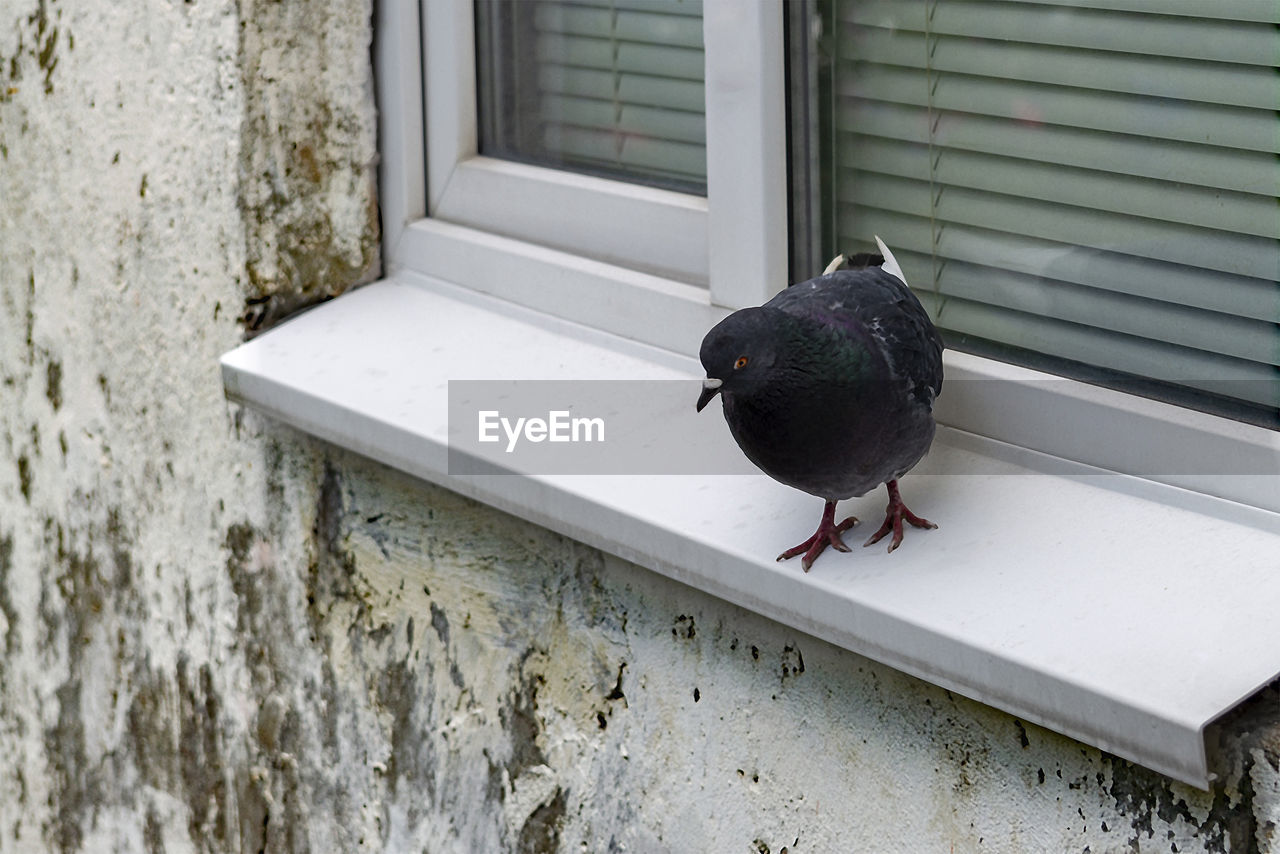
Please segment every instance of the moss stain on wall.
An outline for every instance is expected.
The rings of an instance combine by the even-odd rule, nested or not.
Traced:
[[[247,291],[242,322],[249,338],[295,312],[376,277],[380,269],[376,176],[373,160],[351,156],[368,149],[351,144],[369,131],[367,118],[352,113],[352,98],[336,104],[316,81],[314,69],[327,67],[333,16],[316,3],[271,4],[242,0],[238,45],[244,109],[240,146],[241,202],[247,251]],[[341,81],[344,88],[372,86],[368,77]]]
[[[39,0],[26,12],[19,12],[13,17],[10,31],[16,43],[7,56],[0,52],[0,105],[13,99],[19,92],[25,80],[30,80],[32,75],[43,94],[50,95],[54,93],[53,77],[59,61],[58,50],[62,12],[56,0]]]

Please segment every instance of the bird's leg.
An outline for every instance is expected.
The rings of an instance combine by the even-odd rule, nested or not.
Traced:
[[[802,564],[803,571],[808,572],[814,561],[829,545],[839,551],[847,552],[851,549],[844,543],[840,535],[858,523],[858,518],[850,516],[837,525],[834,521],[836,501],[827,501],[820,524],[816,532],[804,542],[780,554],[776,560],[784,561],[804,552]]]
[[[889,499],[885,519],[881,527],[864,543],[864,547],[877,543],[892,530],[893,536],[888,551],[892,552],[900,545],[903,538],[903,520],[918,528],[937,529],[937,525],[912,513],[901,500],[896,479],[886,482]]]

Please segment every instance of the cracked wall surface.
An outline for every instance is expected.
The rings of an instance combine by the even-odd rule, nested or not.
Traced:
[[[1249,705],[1222,731],[1225,777],[1205,794],[833,647],[534,526],[317,442],[225,403],[217,369],[218,355],[294,310],[370,279],[378,271],[369,3],[141,0],[115,5],[49,0],[0,0],[0,852],[424,852],[1271,851],[1280,809],[1280,742],[1274,689]]]

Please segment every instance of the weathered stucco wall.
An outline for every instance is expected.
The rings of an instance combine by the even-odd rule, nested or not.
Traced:
[[[1233,770],[1211,794],[1198,792],[824,644],[545,531],[287,431],[223,401],[216,357],[280,315],[377,273],[368,2],[138,1],[122,4],[0,1],[0,851],[575,851],[690,852],[1267,850],[1280,812],[1280,741],[1271,694],[1233,727],[1223,747]]]

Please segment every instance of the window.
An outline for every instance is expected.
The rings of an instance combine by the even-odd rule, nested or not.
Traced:
[[[655,185],[705,196],[706,180],[704,61],[702,7],[698,0],[549,0],[522,3],[482,0],[476,3],[480,150],[483,154]]]
[[[426,191],[419,204],[400,206],[384,192],[390,268],[426,274],[511,303],[686,356],[695,355],[705,331],[732,308],[761,303],[789,280],[816,274],[836,249],[855,249],[869,228],[900,248],[909,276],[949,337],[948,388],[937,405],[941,422],[1010,444],[1263,507],[1280,508],[1270,481],[1248,476],[1275,468],[1277,432],[1251,425],[1274,417],[1275,373],[1277,279],[1263,275],[1272,240],[1173,220],[1197,212],[1223,216],[1241,191],[1128,175],[1122,165],[1195,151],[1254,163],[1252,191],[1267,186],[1255,154],[1222,145],[1156,147],[1161,137],[1092,128],[1093,98],[1122,99],[1121,117],[1139,103],[1240,117],[1245,108],[1201,106],[1184,98],[1088,90],[1081,80],[1041,80],[1063,64],[1027,59],[1086,49],[1068,44],[1020,43],[1012,36],[1048,29],[1017,14],[1066,15],[1076,23],[1060,39],[1080,37],[1078,15],[1120,14],[1090,2],[999,3],[1011,16],[992,18],[989,4],[956,1],[939,23],[940,6],[919,1],[753,3],[703,0],[706,196],[482,154],[476,47],[487,43],[472,0],[422,3],[422,27],[395,31],[403,53],[422,63],[423,77],[401,79],[410,115],[418,85],[425,81]],[[1160,258],[1150,237],[1167,226],[1161,245],[1195,227],[1217,246],[1237,239],[1253,248],[1250,275],[1196,265],[1184,254]],[[1122,33],[1105,28],[1096,52],[1131,70],[1121,81],[1161,79],[1169,61],[1193,63],[1178,81],[1255,65],[1112,50]],[[1209,375],[1213,397],[1168,366],[1171,347],[1211,370],[1225,363],[1249,373]],[[1085,107],[1030,124],[1008,92],[1055,95],[1044,103],[1084,103]],[[1143,235],[1118,248],[1081,243],[1104,219],[1117,239],[1128,221]],[[1110,201],[1147,208],[1115,211],[1054,196],[1102,185]],[[955,84],[994,94],[962,111],[949,99]],[[1273,7],[1243,2],[1213,5],[1221,13],[1268,18]],[[1234,50],[1234,40],[1209,27],[1203,50]],[[998,50],[1024,78],[991,72],[992,50]],[[1153,218],[1168,195],[1201,203]],[[1193,15],[1146,15],[1168,26],[1198,23]],[[1259,137],[1258,110],[1232,131]],[[422,143],[422,128],[404,128],[404,152]],[[926,130],[943,108],[964,117]],[[1007,201],[1020,215],[992,221]],[[1143,29],[1140,46],[1169,37]],[[931,45],[922,60],[902,45]],[[1112,162],[1089,151],[1130,153]],[[1124,9],[1156,8],[1143,0],[1131,0]],[[912,9],[933,9],[933,18],[910,17]],[[837,87],[863,87],[836,101]],[[868,190],[903,189],[889,199]],[[1188,404],[1231,416],[1203,415]],[[409,159],[401,175],[423,166]],[[1204,92],[1213,75],[1193,84]],[[854,123],[870,112],[875,124]]]
[[[471,0],[441,0],[422,5],[427,141],[426,220],[405,213],[408,226],[396,239],[405,264],[496,296],[641,341],[686,353],[695,351],[704,331],[729,308],[758,304],[786,282],[786,146],[781,6],[726,0],[702,2],[705,61],[706,194],[701,195],[484,155],[480,146],[482,122],[478,105],[475,7]],[[596,12],[589,4],[531,4],[536,25],[538,9],[551,10],[550,23],[563,20],[562,11]],[[568,46],[559,41],[558,54],[546,47],[541,61],[549,75],[559,74],[551,59],[567,56]],[[491,44],[501,21],[480,32],[479,44]]]
[[[809,11],[814,44],[793,56],[812,120],[797,139],[819,165],[800,191],[810,199],[809,218],[823,255],[866,247],[873,231],[886,237],[951,347],[1266,425],[1280,427],[1280,189],[1277,66],[1280,50],[1280,7],[1270,1],[1194,4],[871,0],[822,0]]]
[[[952,348],[1272,427],[1280,423],[1280,228],[1274,80],[1280,13],[1267,1],[1172,8],[1144,3],[835,0],[770,4],[683,0],[541,0],[525,3],[445,0],[424,5],[429,137],[427,219],[414,227],[408,251],[451,280],[637,340],[690,354],[722,310],[761,302],[787,281],[814,275],[836,251],[864,248],[871,232],[887,237]]]

